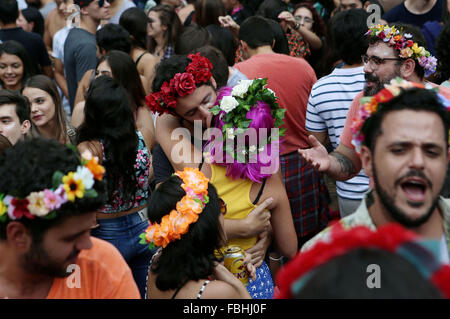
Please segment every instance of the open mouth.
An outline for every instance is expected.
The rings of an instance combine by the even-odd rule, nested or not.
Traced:
[[[427,184],[424,180],[416,178],[412,178],[414,179],[407,179],[403,181],[400,185],[402,189],[408,200],[409,200],[413,202],[422,202],[425,200],[425,196],[428,189],[428,185]]]

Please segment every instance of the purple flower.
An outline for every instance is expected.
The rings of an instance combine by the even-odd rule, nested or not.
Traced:
[[[249,126],[249,128],[253,128],[257,130],[263,128],[270,129],[274,127],[274,120],[271,114],[270,106],[266,103],[258,101],[255,107],[251,108],[246,114],[246,118],[251,119],[252,121]]]

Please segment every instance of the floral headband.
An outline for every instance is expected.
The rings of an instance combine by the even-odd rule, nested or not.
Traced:
[[[394,27],[391,27],[387,25],[377,25],[369,28],[365,35],[379,38],[389,45],[394,47],[395,50],[399,51],[399,56],[406,59],[411,58],[417,60],[420,66],[424,69],[425,77],[427,77],[436,71],[437,59],[433,56],[425,48],[410,40],[413,35],[405,33],[403,35],[399,30]]]
[[[441,264],[439,258],[439,243],[423,239],[416,234],[394,223],[379,227],[374,231],[365,226],[359,226],[349,229],[345,228],[338,222],[331,230],[331,240],[320,241],[306,251],[299,253],[279,271],[276,280],[279,289],[275,295],[275,299],[282,299],[291,298],[305,286],[316,268],[335,258],[357,249],[364,248],[380,249],[399,254],[413,264],[423,276],[431,281],[440,291],[444,298],[450,298],[450,266]]]
[[[189,228],[189,225],[197,221],[199,217],[198,215],[202,212],[209,200],[208,193],[208,179],[196,168],[185,167],[183,171],[179,171],[174,174],[182,179],[181,187],[185,190],[186,194],[181,200],[176,203],[176,209],[172,210],[168,215],[163,216],[160,224],[156,223],[151,224],[140,236],[141,239],[140,244],[149,244],[149,248],[152,249],[156,246],[162,246],[164,249],[169,243],[181,238],[181,235],[186,234]]]
[[[267,78],[262,79],[242,80],[234,88],[226,87],[219,92],[215,106],[210,110],[215,116],[216,127],[222,130],[223,138],[217,141],[211,140],[204,153],[205,160],[227,167],[227,175],[236,178],[248,178],[255,182],[261,183],[263,178],[272,174],[262,174],[261,167],[270,165],[270,158],[277,161],[279,153],[274,150],[275,143],[279,147],[279,137],[284,136],[285,128],[280,128],[277,134],[273,135],[271,129],[280,127],[283,123],[284,114],[286,110],[279,107],[275,93],[270,89],[266,87]],[[248,129],[255,129],[259,136],[259,129],[267,129],[269,136],[258,137],[256,144],[243,143],[239,145],[239,136],[245,136]]]
[[[78,166],[75,172],[71,171],[65,175],[60,171],[53,172],[52,181],[52,188],[36,192],[32,192],[24,198],[15,197],[10,195],[0,194],[0,222],[6,222],[8,219],[15,220],[25,217],[29,219],[39,218],[50,219],[56,217],[57,211],[64,203],[73,202],[78,198],[89,197],[94,198],[99,195],[94,188],[95,180],[101,181],[105,172],[104,167],[98,164],[98,157],[92,157],[91,152],[85,151],[81,157],[81,165]]]
[[[365,139],[365,137],[362,131],[364,124],[372,115],[378,111],[381,103],[387,103],[393,98],[399,95],[404,90],[414,88],[427,89],[431,89],[435,91],[440,101],[447,110],[450,111],[450,101],[446,99],[443,95],[438,93],[438,87],[434,88],[405,80],[399,77],[391,80],[390,84],[388,84],[374,96],[367,96],[360,99],[360,103],[361,105],[358,113],[353,120],[351,128],[353,138],[352,143],[355,147],[356,152],[360,154],[362,145]]]
[[[176,98],[186,96],[192,94],[199,84],[204,84],[208,82],[212,76],[211,71],[213,67],[210,61],[198,53],[196,54],[189,54],[188,57],[192,61],[186,68],[184,73],[178,73],[168,82],[164,82],[159,92],[152,93],[146,96],[146,103],[150,110],[155,113],[157,112],[161,114],[166,113],[174,114],[174,110],[176,106]]]

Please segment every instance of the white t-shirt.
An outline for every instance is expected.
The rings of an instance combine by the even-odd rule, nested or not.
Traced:
[[[53,38],[52,51],[52,57],[62,60],[60,61],[64,61],[64,44],[71,27],[65,26],[65,27],[56,32]]]
[[[306,129],[313,132],[323,132],[327,131],[333,148],[336,149],[340,142],[340,136],[345,124],[348,110],[355,96],[363,90],[365,82],[363,66],[354,68],[335,68],[332,73],[318,80],[312,88],[308,102],[306,118]],[[358,200],[362,199],[369,186],[369,179],[361,169],[358,175],[351,179],[344,182],[336,181],[337,193],[341,198]]]

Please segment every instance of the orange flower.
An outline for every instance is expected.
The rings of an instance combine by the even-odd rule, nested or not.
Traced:
[[[98,160],[96,157],[92,157],[85,165],[91,172],[96,180],[101,181],[105,172],[105,168],[102,165],[98,164]]]
[[[160,224],[154,224],[148,227],[145,233],[145,238],[147,242],[152,243],[157,246],[162,246],[164,249],[169,243],[181,238],[181,235],[188,233],[189,225],[198,220],[200,214],[208,201],[207,193],[208,183],[208,179],[196,168],[186,168],[181,172],[174,174],[178,176],[183,180],[182,188],[186,191],[186,195],[176,204],[176,210],[173,210],[168,214],[163,217]],[[95,161],[94,164],[101,167]]]
[[[189,187],[194,193],[198,194],[207,192],[208,184],[208,179],[204,176],[202,172],[199,171],[198,168],[193,168],[187,167],[182,171],[177,172],[176,175],[180,177],[183,181],[182,187],[186,192]]]

